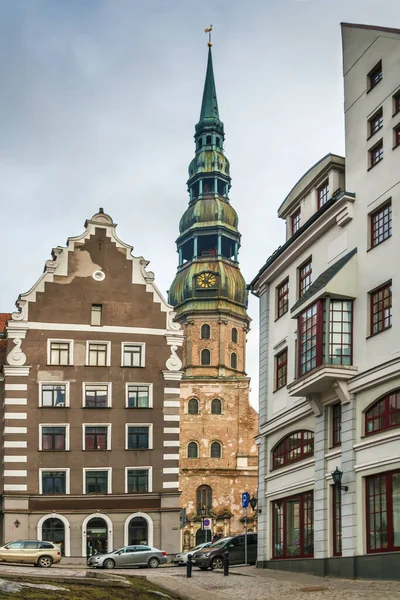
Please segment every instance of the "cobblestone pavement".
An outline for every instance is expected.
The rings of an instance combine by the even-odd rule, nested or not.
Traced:
[[[107,571],[100,570],[101,575],[114,574],[146,577],[152,582],[168,590],[191,600],[223,600],[228,598],[232,600],[299,600],[336,600],[343,597],[347,600],[400,600],[400,582],[351,580],[331,578],[321,578],[309,575],[259,569],[248,567],[231,567],[229,577],[224,577],[222,571],[201,571],[194,568],[190,579],[186,579],[186,568],[168,567],[156,569],[130,569]],[[54,566],[50,569],[39,569],[31,566],[0,564],[0,578],[2,573],[9,573],[50,577],[86,577],[86,570],[85,566],[65,565]]]

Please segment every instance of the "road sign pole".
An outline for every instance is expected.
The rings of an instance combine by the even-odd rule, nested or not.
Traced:
[[[244,511],[244,519],[245,537],[245,564],[247,567],[248,562],[247,559],[248,555],[247,532],[247,507],[243,509]]]

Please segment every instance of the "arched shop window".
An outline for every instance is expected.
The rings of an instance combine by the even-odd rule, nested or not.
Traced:
[[[272,451],[272,456],[273,462],[272,469],[277,468],[301,460],[314,454],[314,432],[303,430],[289,434],[278,443]]]
[[[396,390],[376,401],[365,413],[365,435],[370,435],[382,431],[398,427],[400,426],[400,390]]]

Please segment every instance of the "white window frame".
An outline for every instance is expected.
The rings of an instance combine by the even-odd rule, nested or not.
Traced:
[[[153,448],[153,424],[151,423],[141,423],[135,422],[137,423],[126,423],[125,426],[125,450],[133,451],[137,451],[137,450],[141,451],[152,450]],[[149,444],[148,448],[144,449],[129,449],[128,446],[128,428],[131,427],[148,427],[149,431],[148,440],[149,438]]]
[[[85,443],[85,428],[88,427],[106,427],[107,429],[107,449],[105,450],[111,450],[111,440],[112,424],[110,423],[86,423],[82,424],[82,450],[84,451],[86,450]],[[96,449],[90,449],[89,452],[96,452]],[[99,450],[99,452],[103,452],[103,450]]]
[[[87,385],[94,386],[107,386],[108,388],[107,403],[107,408],[111,408],[112,406],[112,383],[110,382],[83,382],[82,385],[82,408],[87,408],[85,402],[86,397],[85,390]],[[88,408],[88,410],[96,410],[96,408]],[[102,410],[104,409],[99,409]]]
[[[128,471],[137,470],[147,470],[148,472],[148,492],[145,493],[151,493],[153,490],[153,481],[152,466],[132,466],[130,467],[125,467],[125,493],[128,494]]]
[[[70,406],[70,381],[56,381],[38,381],[39,388],[38,407],[43,408],[58,408],[56,407],[47,407],[43,406],[42,401],[42,387],[47,385],[51,385],[55,386],[60,385],[65,385],[65,401],[64,408]]]
[[[112,467],[85,467],[87,468],[83,468],[83,495],[86,495],[91,496],[92,494],[87,494],[86,491],[86,472],[99,471],[107,471],[108,476],[107,483],[107,495],[113,494],[112,493]],[[97,496],[102,494],[93,494],[96,495]]]
[[[86,357],[85,362],[86,366],[98,368],[110,367],[111,363],[111,341],[101,340],[92,340],[86,340]],[[106,345],[107,350],[106,351],[106,365],[93,365],[89,363],[89,355],[90,345],[99,345],[97,344]]]
[[[47,366],[73,366],[74,350],[74,339],[48,338],[47,341]],[[69,361],[68,365],[60,365],[51,363],[51,343],[69,343]]]
[[[135,410],[135,408],[133,407],[129,407],[128,404],[128,391],[130,386],[147,386],[149,389],[149,404],[147,408],[153,408],[153,385],[152,383],[142,382],[127,382],[126,384],[125,395],[125,407],[128,408]],[[140,407],[139,410],[143,410]]]
[[[39,426],[39,451],[43,451],[42,444],[42,431],[43,427],[63,427],[66,429],[65,438],[65,448],[64,452],[70,450],[70,424],[68,423],[40,423]],[[61,451],[55,451],[58,452],[63,452]],[[50,451],[45,451],[48,452],[52,452]]]
[[[43,472],[65,472],[66,474],[66,490],[65,495],[70,494],[70,468],[55,468],[50,467],[46,468],[39,468],[39,494],[41,495],[43,494],[42,475]]]
[[[145,367],[145,343],[143,342],[129,341],[131,342],[122,342],[121,345],[121,367],[128,368],[140,368]],[[133,367],[126,365],[124,365],[124,348],[126,345],[133,346],[141,346],[141,358],[140,365],[137,367]]]

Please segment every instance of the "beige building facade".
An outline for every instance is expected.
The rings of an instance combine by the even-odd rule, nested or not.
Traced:
[[[1,543],[20,538],[51,540],[60,543],[64,557],[80,559],[128,544],[155,545],[170,554],[179,546],[179,421],[182,331],[171,308],[162,297],[154,282],[154,274],[146,269],[148,262],[142,257],[132,257],[132,247],[119,240],[112,218],[101,210],[85,223],[85,233],[68,239],[67,246],[54,248],[42,275],[29,292],[20,295],[17,301],[18,311],[7,317],[3,335],[0,392],[2,400],[2,461],[4,466],[1,494]]]
[[[399,246],[400,86],[400,30],[343,23],[342,28],[344,78],[346,159],[331,154],[323,158],[300,179],[279,208],[278,215],[287,221],[286,241],[267,261],[252,283],[252,290],[260,299],[260,365],[259,502],[260,506],[258,560],[261,567],[296,570],[344,577],[399,578],[398,566],[400,547],[400,396],[399,315],[396,309],[400,282],[397,250]]]

